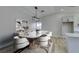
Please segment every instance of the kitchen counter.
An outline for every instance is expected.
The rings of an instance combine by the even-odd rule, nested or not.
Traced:
[[[66,33],[65,35],[69,37],[79,37],[79,33]]]
[[[79,53],[79,33],[66,33],[66,36],[65,34],[67,43],[68,48],[68,52],[73,53]]]

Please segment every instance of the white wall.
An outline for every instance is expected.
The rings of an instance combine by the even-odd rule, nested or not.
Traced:
[[[43,30],[46,30],[54,32],[53,33],[53,35],[61,35],[62,33],[62,23],[61,18],[64,16],[70,15],[68,16],[72,15],[70,16],[79,16],[79,13],[75,12],[65,12],[63,13],[57,13],[46,16],[42,18],[41,19],[41,20],[43,24]],[[74,20],[76,20],[75,18]]]
[[[31,17],[27,14],[29,12],[27,11],[22,7],[1,7],[0,5],[0,48],[10,43],[10,41],[14,40],[12,39],[10,39],[10,38],[15,31],[16,30],[15,26],[16,24],[15,20],[19,18],[19,19],[23,18],[27,20]]]

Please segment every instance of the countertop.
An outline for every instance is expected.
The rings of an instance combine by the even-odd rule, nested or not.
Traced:
[[[79,37],[79,33],[66,33],[65,35],[68,37]]]

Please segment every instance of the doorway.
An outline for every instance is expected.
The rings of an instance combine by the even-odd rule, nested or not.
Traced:
[[[64,35],[66,33],[73,33],[73,28],[74,30],[73,26],[74,28],[73,24],[74,26],[73,22],[63,22],[62,25],[62,35]]]

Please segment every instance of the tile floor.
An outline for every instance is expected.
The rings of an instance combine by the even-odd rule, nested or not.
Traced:
[[[52,49],[52,53],[67,53],[68,51],[67,52],[67,47],[65,39],[61,37],[52,37],[53,45]],[[23,51],[21,52],[24,53],[45,53],[47,52],[43,49],[39,48],[35,49],[26,49]],[[0,48],[0,53],[12,53],[14,50],[12,45],[5,48],[1,49]]]

